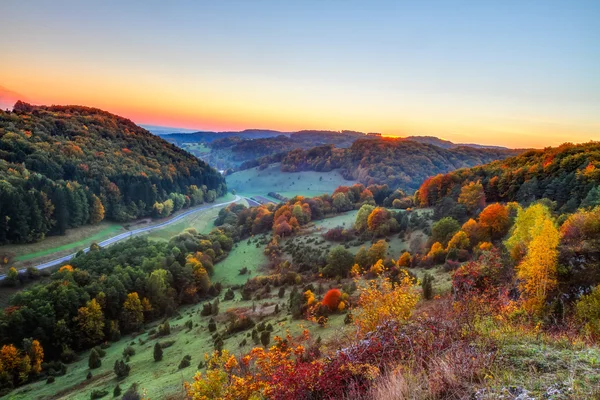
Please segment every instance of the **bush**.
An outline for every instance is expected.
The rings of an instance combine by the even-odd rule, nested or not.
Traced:
[[[55,382],[55,377],[53,376],[49,376],[46,381],[46,384],[51,384]]]
[[[117,397],[121,395],[122,391],[123,390],[119,387],[121,386],[117,384],[113,391],[113,397]]]
[[[130,366],[127,364],[122,360],[116,360],[113,368],[115,373],[117,377],[117,379],[122,379],[128,376],[130,372]]]
[[[90,397],[92,400],[101,398],[107,395],[108,393],[108,391],[103,389],[104,390],[93,390],[90,396]]]
[[[191,320],[189,320],[183,325],[187,328],[185,329],[191,330],[193,327],[193,321]]]
[[[191,356],[187,355],[185,356],[184,356],[180,363],[178,367],[178,369],[182,369],[190,366],[191,362]]]
[[[163,323],[164,324],[159,325],[158,332],[158,336],[166,336],[170,334],[171,332],[169,321],[168,320]]]
[[[232,289],[230,287],[225,294],[224,297],[224,299],[225,301],[232,300],[235,298],[235,295]]]
[[[341,298],[341,293],[339,289],[332,289],[327,292],[323,298],[322,303],[324,306],[328,307],[330,311],[336,311],[340,302]]]
[[[155,362],[156,361],[161,361],[163,357],[163,353],[162,346],[157,342],[156,341],[154,348],[154,353],[153,353]]]
[[[203,304],[203,307],[200,313],[201,316],[208,316],[212,314],[212,304],[209,302],[205,302],[207,303]]]
[[[67,364],[71,363],[78,360],[78,356],[76,354],[70,347],[66,346],[65,346],[62,351],[60,357],[61,361]]]
[[[227,332],[228,334],[232,334],[237,332],[241,332],[253,328],[255,325],[254,321],[250,318],[245,316],[239,316],[232,321],[228,327]]]
[[[90,370],[86,376],[86,380],[91,380],[93,376]]]
[[[429,272],[425,272],[423,279],[421,283],[422,288],[423,292],[423,297],[427,300],[431,300],[433,297],[433,287],[432,285],[433,281],[433,277]]]
[[[95,369],[101,367],[101,359],[99,354],[96,349],[97,348],[93,348],[90,353],[89,355],[88,362],[88,367],[91,369]]]
[[[122,400],[141,400],[142,398],[137,389],[137,385],[135,382],[125,393],[122,398]]]
[[[269,345],[270,341],[270,332],[265,330],[266,331],[262,331],[260,337],[261,344],[265,347],[266,347]]]
[[[575,308],[577,319],[585,324],[583,329],[589,334],[596,337],[600,337],[600,285],[598,285],[588,294],[581,297],[577,303]]]
[[[172,346],[175,342],[173,339],[172,341],[168,341],[162,342],[160,346],[161,346],[162,349],[164,349]]]
[[[135,355],[135,349],[131,346],[127,346],[123,351],[123,357],[130,357],[134,355]]]
[[[209,321],[208,328],[209,332],[215,332],[217,330],[217,326],[215,321],[212,317]]]

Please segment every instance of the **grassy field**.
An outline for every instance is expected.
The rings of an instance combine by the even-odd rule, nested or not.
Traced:
[[[294,195],[315,196],[327,193],[332,193],[339,185],[353,185],[357,181],[345,180],[338,171],[324,172],[305,171],[297,173],[293,173],[281,172],[279,163],[276,163],[263,170],[254,168],[234,173],[234,174],[227,176],[227,184],[230,189],[234,189],[240,194],[247,196],[261,195],[265,196],[269,192],[274,191],[288,197],[293,197]]]
[[[66,234],[61,236],[50,236],[40,242],[27,244],[17,244],[0,246],[0,254],[8,254],[12,261],[9,265],[21,268],[33,265],[69,254],[73,253],[88,246],[93,242],[99,242],[126,231],[125,227],[120,224],[106,221],[96,225],[89,225],[78,228],[67,230]],[[0,271],[5,273],[6,265]]]
[[[264,246],[257,247],[255,244],[248,244],[245,240],[236,244],[225,260],[215,266],[215,271],[212,280],[220,282],[225,285],[240,285],[245,283],[247,279],[257,276],[260,267],[266,264],[268,260],[264,253]],[[240,275],[239,270],[245,267],[249,270],[249,274]]]
[[[205,143],[184,143],[183,146],[186,150],[192,153],[200,153],[200,154],[204,153],[208,153],[212,150],[208,147],[207,147]]]
[[[209,233],[214,227],[213,223],[222,207],[216,207],[202,212],[192,214],[173,224],[167,226],[159,230],[152,231],[146,234],[151,239],[166,241],[188,228],[193,228],[202,233]],[[226,195],[217,199],[216,203],[224,203],[232,200],[236,197],[231,194]],[[242,199],[239,203],[247,205],[246,201]]]
[[[213,342],[207,328],[210,316],[200,316],[201,304],[180,308],[180,316],[170,319],[171,335],[158,339],[149,338],[148,332],[136,337],[128,336],[113,344],[106,350],[107,354],[102,360],[102,366],[92,371],[93,376],[91,380],[85,379],[89,371],[87,364],[89,352],[81,354],[81,359],[69,365],[67,374],[57,378],[54,383],[48,384],[44,381],[27,385],[16,390],[7,396],[8,399],[65,399],[88,400],[93,390],[106,389],[109,393],[105,398],[113,398],[112,393],[118,382],[124,391],[136,381],[151,399],[176,399],[183,398],[183,382],[192,380],[199,363],[204,360],[204,354],[213,352]],[[288,332],[293,336],[299,336],[305,328],[313,332],[313,337],[321,336],[324,343],[335,336],[337,340],[346,333],[350,334],[352,328],[343,324],[344,314],[338,314],[331,317],[325,329],[312,322],[291,319],[284,310],[288,298],[279,299],[273,289],[272,298],[259,302],[255,302],[256,310],[252,311],[253,301],[241,301],[240,295],[236,292],[236,299],[229,301],[222,301],[219,307],[220,313],[216,318],[219,333],[226,329],[226,311],[233,308],[238,309],[242,308],[251,313],[255,319],[271,323],[274,328],[271,338],[276,335],[283,336]],[[247,336],[251,331],[236,333],[225,341],[224,348],[237,355],[248,352],[254,345],[252,339]],[[123,351],[127,345],[132,345],[136,353],[129,362],[131,369],[130,376],[119,383],[113,371],[114,362],[122,358]],[[162,362],[155,362],[153,358],[153,348],[157,339],[162,343],[175,340],[173,345],[164,349]],[[191,355],[191,365],[183,369],[177,368],[184,355]],[[193,322],[193,329],[187,330],[184,326],[189,319]],[[277,314],[273,313],[275,304],[279,304],[281,311]],[[148,330],[157,326],[158,322],[146,326]],[[244,338],[248,343],[244,346],[239,346]]]

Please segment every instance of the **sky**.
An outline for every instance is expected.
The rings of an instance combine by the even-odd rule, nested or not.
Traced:
[[[507,0],[472,1],[430,0],[408,1],[354,1],[350,0],[256,1],[99,1],[21,0],[2,6],[0,22],[0,100],[24,98],[35,104],[75,104],[98,107],[129,118],[137,123],[203,130],[234,130],[258,128],[292,131],[303,129],[352,130],[398,136],[431,135],[454,141],[521,147],[542,147],[600,139],[600,1]]]

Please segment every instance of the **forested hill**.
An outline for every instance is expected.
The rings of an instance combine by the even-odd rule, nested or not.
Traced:
[[[0,111],[0,217],[0,243],[20,243],[41,240],[47,235],[64,233],[66,229],[100,221],[104,218],[121,221],[152,215],[165,216],[180,208],[212,200],[226,190],[224,178],[207,164],[188,153],[139,127],[129,120],[98,109],[76,106],[33,106],[18,101],[12,113]]]
[[[345,178],[357,180],[366,185],[377,184],[386,184],[393,188],[400,188],[404,190],[416,190],[425,179],[435,174],[444,173],[457,169],[488,163],[492,161],[509,157],[519,153],[517,150],[493,149],[483,149],[468,147],[458,147],[449,149],[405,139],[387,138],[372,139],[357,139],[349,149],[341,149],[330,145],[317,147],[307,150],[300,149],[289,152],[281,159],[283,171],[292,172],[307,170],[324,171],[340,168]]]
[[[539,199],[546,198],[556,202],[556,209],[563,213],[573,212],[581,206],[588,207],[600,205],[600,142],[591,142],[575,145],[566,143],[559,147],[528,151],[521,155],[481,166],[455,171],[448,174],[435,176],[424,182],[419,191],[419,195],[422,205],[433,205],[447,198],[457,199],[460,194],[461,187],[470,182],[482,182],[487,202],[516,201],[527,204]]]

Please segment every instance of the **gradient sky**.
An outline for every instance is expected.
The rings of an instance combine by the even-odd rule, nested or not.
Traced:
[[[542,147],[572,141],[600,140],[600,1],[505,0],[499,1],[324,1],[49,1],[18,0],[3,5],[0,15],[0,85],[38,104],[78,104],[98,107],[130,118],[138,123],[208,130],[266,128],[290,131],[302,129],[347,129],[396,135],[434,135],[454,141],[525,147]]]

